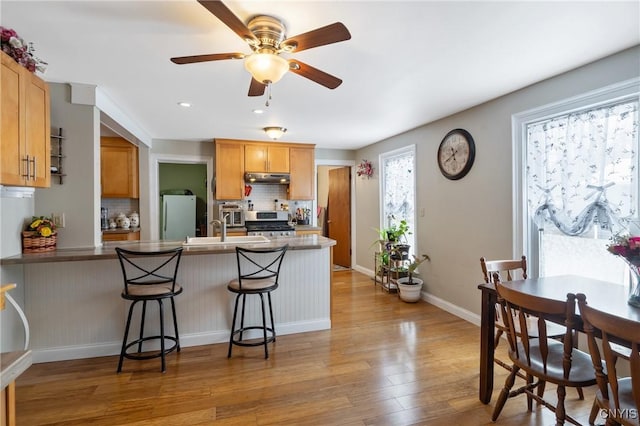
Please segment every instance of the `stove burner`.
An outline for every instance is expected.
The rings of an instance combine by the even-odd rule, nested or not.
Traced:
[[[285,221],[245,221],[245,226],[247,229],[247,235],[282,236],[295,236],[295,228],[290,225]]]

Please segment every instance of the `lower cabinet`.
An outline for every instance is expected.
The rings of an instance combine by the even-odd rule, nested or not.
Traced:
[[[296,235],[300,236],[303,235],[321,235],[321,230],[319,229],[312,229],[300,230],[296,229]]]
[[[103,232],[102,237],[102,241],[125,241],[140,240],[140,231],[135,231],[131,232],[123,232],[117,233],[113,232],[109,233],[110,232]]]

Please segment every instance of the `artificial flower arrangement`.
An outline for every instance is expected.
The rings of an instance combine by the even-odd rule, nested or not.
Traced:
[[[368,178],[370,178],[373,174],[373,167],[370,161],[366,160],[364,160],[358,165],[357,172],[357,176],[364,176]]]
[[[607,245],[607,250],[613,254],[622,258],[629,266],[629,268],[635,278],[635,284],[631,282],[630,293],[628,299],[628,303],[633,306],[640,307],[640,236],[618,235],[611,236],[611,243]]]
[[[56,233],[56,227],[53,221],[49,218],[43,216],[37,217],[33,216],[31,223],[27,227],[25,231],[30,231],[35,233],[35,235],[45,237],[50,237]]]
[[[2,51],[6,53],[22,66],[26,68],[31,72],[39,71],[43,74],[46,70],[47,63],[34,55],[35,50],[32,43],[26,43],[14,30],[0,26],[0,44]]]
[[[611,243],[607,245],[607,250],[613,254],[621,257],[629,263],[636,266],[640,266],[640,236],[618,235],[611,236]]]

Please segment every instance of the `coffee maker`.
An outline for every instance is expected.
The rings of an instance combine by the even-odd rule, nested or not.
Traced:
[[[102,207],[101,210],[101,229],[106,230],[104,229],[109,229],[108,209],[104,207]]]

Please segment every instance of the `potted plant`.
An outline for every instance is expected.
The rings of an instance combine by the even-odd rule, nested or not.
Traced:
[[[423,280],[414,276],[416,270],[419,265],[426,260],[430,260],[429,256],[423,253],[422,257],[413,256],[413,260],[407,266],[407,276],[399,278],[397,281],[400,299],[406,302],[416,302],[420,299],[421,291],[423,284]]]
[[[390,223],[387,227],[380,229],[375,229],[379,237],[372,245],[379,243],[389,251],[395,246],[402,242],[407,242],[407,235],[411,235],[407,221],[403,219],[398,222]],[[395,217],[390,215],[389,220],[395,219]]]

